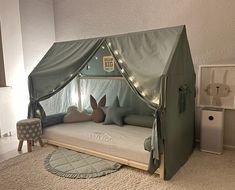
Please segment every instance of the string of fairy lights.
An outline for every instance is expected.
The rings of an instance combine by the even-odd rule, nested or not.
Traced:
[[[114,50],[114,55],[118,57],[117,62],[118,60],[119,65],[121,66],[120,71],[122,74],[123,75],[128,76],[126,77],[129,81],[143,97],[145,97],[151,100],[152,103],[156,105],[159,105],[160,99],[159,101],[159,96],[155,96],[151,98],[151,96],[148,91],[141,86],[139,82],[138,82],[133,74],[130,75],[129,73],[131,73],[126,65],[125,60],[122,58],[120,52],[119,54],[119,50]],[[73,77],[74,77],[75,73],[71,73],[73,74],[69,74],[69,76],[66,80],[61,82],[59,86],[53,89],[52,92],[53,93],[59,88],[67,81]],[[110,41],[108,44],[108,45],[110,49],[112,49],[112,45]],[[103,49],[105,49],[105,46],[103,45],[100,47]],[[99,58],[96,56],[93,57],[97,60]]]
[[[150,96],[147,90],[142,87],[138,81],[136,81],[135,75],[131,74],[132,75],[128,74],[132,72],[129,72],[125,63],[125,61],[121,56],[119,52],[119,50],[115,50],[113,51],[116,57],[117,55],[118,57],[118,63],[119,63],[121,67],[120,72],[124,75],[129,76],[127,77],[129,81],[137,90],[143,97],[146,97],[152,100],[150,101],[154,104],[159,105],[160,100],[159,97],[160,96],[157,96],[150,98]],[[109,48],[112,49],[112,45],[110,41],[108,44]]]

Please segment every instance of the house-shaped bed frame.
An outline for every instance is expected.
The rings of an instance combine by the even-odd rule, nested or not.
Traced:
[[[137,163],[131,163],[126,160],[121,160],[111,156],[87,150],[79,149],[79,147],[71,147],[61,144],[56,144],[63,146],[110,159],[135,167],[148,170],[152,173],[159,167],[161,176],[166,180],[171,178],[176,172],[188,159],[193,150],[194,142],[195,79],[195,74],[186,32],[185,26],[177,26],[168,28],[103,37],[73,41],[59,42],[54,43],[47,53],[31,73],[28,78],[29,91],[30,95],[29,113],[28,117],[35,117],[38,111],[44,118],[44,112],[40,102],[51,97],[62,89],[72,80],[79,75],[81,71],[95,54],[101,46],[105,45],[114,59],[117,67],[124,78],[136,95],[140,98],[151,108],[155,111],[155,122],[152,130],[151,149],[150,153],[151,157],[148,167]]]

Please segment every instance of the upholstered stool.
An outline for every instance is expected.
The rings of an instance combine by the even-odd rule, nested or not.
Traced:
[[[17,137],[19,141],[18,150],[19,151],[21,151],[24,139],[25,140],[27,140],[27,146],[28,152],[31,152],[32,150],[32,146],[34,146],[34,141],[37,140],[38,140],[41,146],[43,147],[43,143],[41,139],[42,131],[41,124],[41,120],[37,118],[33,118],[29,119],[26,119],[18,121],[16,125],[17,129]]]

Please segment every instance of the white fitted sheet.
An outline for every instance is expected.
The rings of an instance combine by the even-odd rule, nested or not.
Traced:
[[[125,125],[122,127],[115,125],[104,125],[101,123],[97,123],[90,121],[86,122],[67,124],[61,124],[52,126],[44,129],[43,132],[43,137],[47,139],[57,141],[63,143],[88,149],[104,153],[122,158],[129,160],[138,162],[148,164],[150,152],[144,150],[144,140],[151,135],[152,129],[148,128],[138,127],[129,125]]]

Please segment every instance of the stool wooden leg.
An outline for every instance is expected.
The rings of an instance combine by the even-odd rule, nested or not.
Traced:
[[[21,151],[22,150],[23,140],[20,140],[18,146],[18,151]]]
[[[28,152],[32,152],[32,147],[31,140],[27,140],[27,146]]]
[[[34,140],[30,141],[32,142],[32,146],[34,146]]]
[[[40,137],[39,136],[38,140],[41,147],[45,146],[44,145]]]

